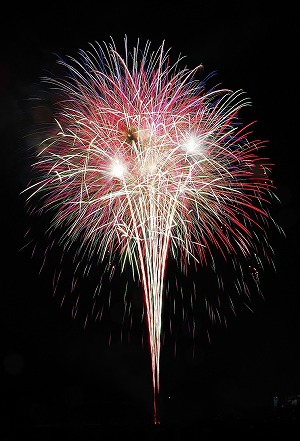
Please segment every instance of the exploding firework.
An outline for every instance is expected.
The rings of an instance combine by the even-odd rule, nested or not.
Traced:
[[[61,240],[66,249],[76,240],[86,259],[103,261],[108,257],[110,263],[119,257],[123,269],[126,262],[142,286],[152,366],[154,421],[158,422],[157,402],[160,385],[159,363],[161,350],[162,310],[166,287],[165,277],[168,257],[173,258],[179,265],[181,272],[187,274],[191,263],[217,271],[215,256],[220,256],[238,266],[239,259],[248,262],[252,280],[258,286],[258,268],[262,268],[262,258],[271,261],[267,232],[269,224],[274,222],[268,208],[274,196],[274,186],[269,176],[272,168],[268,158],[257,156],[266,143],[249,139],[252,129],[252,123],[245,126],[240,122],[240,110],[251,104],[243,91],[234,91],[213,87],[207,90],[207,81],[196,77],[203,74],[201,65],[193,69],[180,68],[181,57],[174,64],[170,63],[170,50],[165,50],[163,43],[156,51],[150,52],[150,41],[141,49],[139,43],[129,52],[126,37],[123,57],[117,50],[113,40],[108,44],[91,44],[90,51],[79,50],[79,58],[58,59],[58,63],[67,74],[60,77],[45,78],[59,98],[55,104],[55,125],[50,136],[46,137],[41,144],[33,168],[33,180],[24,192],[29,192],[28,201],[40,200],[36,211],[51,212],[50,230],[62,230]],[[241,269],[241,280],[236,286],[237,291],[244,292],[249,298],[249,289]],[[216,318],[217,313],[207,306],[212,319]]]

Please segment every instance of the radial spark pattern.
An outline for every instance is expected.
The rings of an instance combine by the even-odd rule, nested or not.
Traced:
[[[124,56],[117,51],[113,41],[107,45],[92,44],[90,51],[79,51],[78,60],[70,58],[58,62],[67,74],[59,78],[45,78],[56,90],[59,101],[56,105],[56,125],[51,136],[43,141],[34,165],[35,179],[25,191],[30,192],[29,199],[42,201],[42,210],[52,212],[51,230],[63,226],[62,242],[69,243],[78,240],[88,258],[119,255],[124,262],[129,262],[133,272],[142,283],[151,351],[154,399],[154,421],[158,420],[156,404],[159,388],[159,364],[161,345],[162,304],[164,297],[164,280],[168,256],[174,257],[186,273],[192,260],[203,267],[214,266],[214,254],[218,253],[226,259],[235,259],[238,254],[246,260],[258,255],[259,248],[268,259],[266,230],[271,218],[267,209],[273,197],[273,184],[269,177],[271,169],[269,160],[257,155],[266,143],[249,140],[252,125],[243,126],[238,115],[241,109],[251,104],[244,92],[213,88],[206,91],[206,81],[196,78],[203,73],[200,65],[192,70],[179,68],[182,58],[171,64],[169,53],[162,44],[157,51],[151,52],[149,41],[142,50],[138,45],[129,53],[126,38]]]

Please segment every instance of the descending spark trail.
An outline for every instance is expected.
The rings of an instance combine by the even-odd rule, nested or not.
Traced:
[[[142,282],[151,353],[154,400],[154,422],[159,422],[157,403],[160,385],[159,376],[159,364],[161,348],[162,308],[167,260],[170,256],[180,263],[182,271],[186,273],[191,260],[202,266],[214,266],[214,253],[234,259],[239,255],[246,260],[255,258],[260,263],[259,249],[266,258],[268,245],[266,230],[271,218],[268,207],[273,197],[273,184],[269,177],[271,166],[268,159],[258,157],[258,151],[265,146],[263,142],[248,140],[252,124],[243,127],[238,116],[240,109],[251,104],[243,92],[216,88],[206,91],[204,81],[195,80],[201,67],[180,70],[178,66],[182,59],[170,66],[169,53],[162,44],[156,52],[150,52],[150,42],[141,50],[138,43],[132,53],[128,52],[125,38],[125,57],[119,55],[113,41],[107,45],[91,45],[91,52],[79,51],[80,59],[59,60],[59,64],[69,73],[66,77],[44,79],[54,86],[60,99],[56,105],[56,128],[54,134],[43,141],[33,168],[35,174],[33,182],[26,188],[30,201],[38,197],[42,204],[42,211],[50,211],[52,215],[51,230],[63,226],[64,230],[62,241],[68,243],[78,240],[90,259],[96,254],[102,260],[107,256],[119,255],[123,262],[129,262],[133,273]]]

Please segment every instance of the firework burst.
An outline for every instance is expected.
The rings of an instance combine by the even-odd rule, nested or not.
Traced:
[[[174,64],[170,63],[169,51],[162,44],[157,51],[151,52],[149,42],[141,49],[139,43],[129,52],[126,38],[124,56],[117,51],[114,43],[100,45],[95,43],[88,52],[80,50],[78,59],[57,60],[67,74],[59,78],[44,78],[56,91],[59,99],[55,106],[55,125],[50,136],[43,140],[33,167],[34,173],[33,181],[26,189],[29,201],[40,200],[39,210],[51,212],[50,230],[62,229],[61,241],[67,245],[78,240],[81,249],[88,259],[104,260],[108,255],[111,262],[118,255],[124,268],[126,261],[142,285],[152,363],[152,377],[154,396],[154,421],[158,423],[157,400],[159,392],[159,364],[161,348],[162,314],[167,260],[170,256],[178,262],[182,272],[187,273],[191,261],[202,267],[215,267],[215,253],[236,263],[240,257],[246,261],[255,261],[261,267],[261,256],[270,262],[267,234],[267,227],[272,220],[268,208],[273,198],[273,183],[269,177],[272,166],[268,159],[257,155],[266,143],[249,140],[252,124],[244,126],[239,119],[239,110],[251,104],[244,92],[216,88],[206,89],[206,81],[197,79],[202,70],[201,65],[192,70],[178,67],[183,60],[179,57]],[[236,288],[250,295],[244,281]],[[258,286],[257,273],[251,273]],[[214,313],[208,308],[212,318]]]

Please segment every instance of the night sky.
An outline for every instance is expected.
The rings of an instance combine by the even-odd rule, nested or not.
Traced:
[[[101,271],[94,268],[90,277],[80,282],[82,309],[75,320],[71,314],[71,301],[68,295],[68,276],[72,271],[72,256],[66,257],[62,285],[53,296],[52,279],[60,257],[59,249],[53,250],[43,272],[38,276],[46,243],[42,236],[48,219],[32,219],[26,213],[24,196],[20,195],[30,177],[30,156],[35,138],[32,128],[48,119],[46,106],[43,114],[33,112],[33,97],[39,96],[43,100],[41,78],[49,70],[54,70],[57,56],[76,55],[79,48],[88,49],[88,42],[109,42],[111,36],[122,50],[125,33],[132,47],[138,39],[151,41],[154,50],[165,40],[175,60],[179,54],[186,55],[186,65],[191,68],[202,62],[206,73],[217,71],[216,80],[232,90],[243,89],[253,104],[244,117],[257,122],[255,129],[257,138],[268,140],[267,153],[274,164],[273,177],[280,203],[272,208],[275,219],[285,232],[285,236],[275,231],[270,233],[270,240],[274,247],[276,271],[268,270],[261,275],[264,299],[256,296],[253,300],[253,313],[239,308],[237,317],[231,317],[227,327],[210,327],[210,344],[203,328],[194,342],[179,321],[174,321],[174,340],[168,335],[161,356],[161,418],[170,423],[191,422],[208,417],[239,416],[245,412],[264,411],[273,405],[272,397],[276,395],[283,401],[290,395],[300,394],[300,372],[298,258],[298,179],[299,121],[297,107],[299,101],[298,80],[298,25],[295,11],[289,4],[265,6],[264,2],[223,2],[221,7],[213,0],[208,6],[199,1],[189,5],[161,6],[162,1],[144,5],[127,3],[102,7],[85,2],[79,6],[50,5],[11,7],[2,15],[0,66],[0,121],[2,154],[1,217],[2,226],[1,325],[1,397],[3,422],[9,426],[74,423],[82,422],[99,424],[134,421],[151,421],[152,399],[150,359],[145,330],[141,318],[141,301],[138,287],[130,286],[136,313],[130,326],[120,327],[123,315],[121,287],[125,279],[116,274],[110,288],[113,292],[111,309],[105,300],[103,321],[90,320],[84,328],[84,316],[90,305],[88,298]],[[26,247],[28,230],[34,233],[37,246],[34,253],[32,244]],[[194,278],[197,284],[202,284],[201,273]]]

